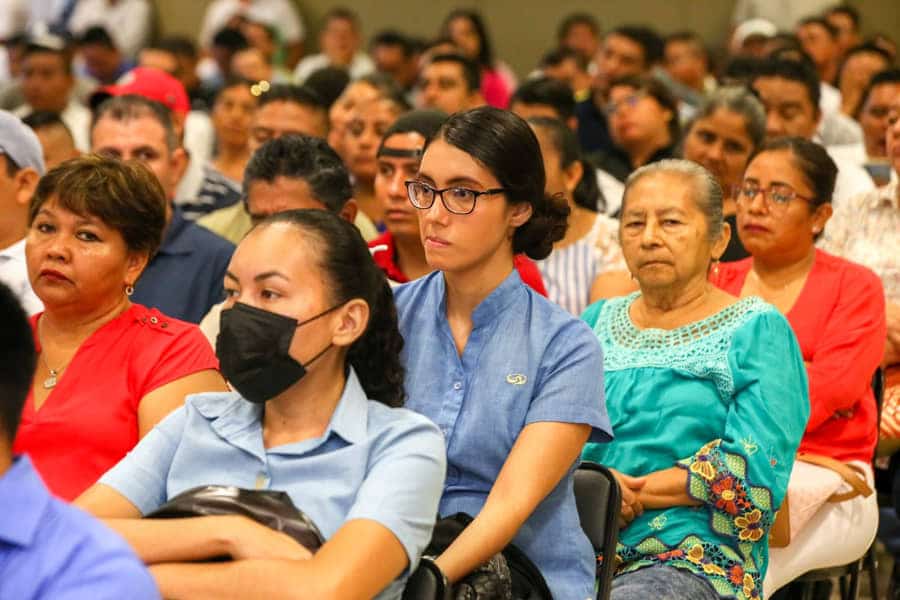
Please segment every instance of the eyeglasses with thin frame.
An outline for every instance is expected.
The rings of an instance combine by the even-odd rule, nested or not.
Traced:
[[[773,183],[767,188],[763,188],[757,183],[750,181],[744,181],[737,191],[736,202],[749,204],[758,194],[762,193],[764,199],[769,209],[777,208],[783,210],[795,198],[809,202],[813,202],[814,198],[800,195],[789,185],[784,183]]]
[[[644,98],[649,94],[643,90],[639,90],[627,96],[616,102],[609,102],[605,107],[607,116],[613,116],[622,106],[628,106],[629,108],[633,108]]]
[[[507,192],[502,188],[494,188],[483,191],[478,191],[462,187],[450,187],[442,189],[437,189],[422,182],[416,181],[406,181],[407,195],[412,205],[416,208],[422,210],[430,209],[433,205],[436,197],[439,197],[445,209],[451,213],[461,215],[470,214],[474,210],[477,199],[482,196],[499,194]]]

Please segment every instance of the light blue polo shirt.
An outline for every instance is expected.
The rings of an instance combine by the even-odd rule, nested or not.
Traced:
[[[216,484],[283,491],[313,520],[327,540],[347,521],[361,518],[376,521],[391,531],[403,545],[411,566],[377,597],[381,600],[400,598],[404,583],[430,539],[444,482],[446,457],[443,439],[437,427],[426,418],[406,409],[391,408],[367,398],[355,372],[351,369],[341,398],[322,437],[266,449],[263,444],[262,405],[252,404],[235,393],[207,393],[188,396],[186,404],[163,420],[118,464],[99,480],[125,496],[146,515],[173,497],[193,487]]]
[[[446,318],[445,280],[440,271],[394,289],[400,327],[405,343],[402,355],[406,366],[407,406],[432,419],[446,435],[448,458],[447,478],[440,507],[442,517],[463,511],[474,517],[480,512],[522,428],[537,421],[586,424],[593,428],[589,442],[604,442],[611,439],[611,429],[605,407],[601,345],[588,326],[524,285],[515,269],[472,313],[473,328],[461,357],[458,353]],[[534,511],[512,541],[539,567],[555,599],[580,600],[593,597],[596,560],[591,545],[580,527],[573,489],[574,460],[570,470]]]

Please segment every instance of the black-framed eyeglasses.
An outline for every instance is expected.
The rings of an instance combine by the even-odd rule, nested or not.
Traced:
[[[750,181],[743,182],[738,190],[737,201],[744,203],[750,203],[758,194],[762,193],[764,199],[770,208],[775,207],[784,208],[795,198],[810,202],[815,198],[803,196],[797,193],[790,185],[782,183],[773,183],[767,188],[763,188],[757,183]]]
[[[407,195],[412,205],[417,209],[426,210],[432,207],[436,197],[440,198],[441,202],[448,212],[461,215],[469,214],[474,210],[477,199],[481,196],[505,193],[505,188],[495,188],[482,191],[478,191],[462,187],[450,187],[442,189],[436,189],[424,183],[417,181],[406,181]]]

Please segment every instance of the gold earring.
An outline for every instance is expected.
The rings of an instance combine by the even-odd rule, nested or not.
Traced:
[[[720,263],[719,259],[715,259],[713,263],[713,266],[712,271],[713,277],[718,277],[719,275],[719,263]]]

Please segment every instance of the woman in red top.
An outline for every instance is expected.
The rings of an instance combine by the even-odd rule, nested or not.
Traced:
[[[831,200],[837,168],[821,146],[799,138],[781,138],[764,144],[745,172],[737,203],[737,232],[751,257],[738,262],[723,264],[714,270],[713,279],[720,288],[739,297],[756,295],[776,306],[788,319],[799,342],[807,370],[812,412],[798,452],[823,455],[858,467],[872,485],[871,463],[877,438],[877,410],[870,383],[881,358],[886,332],[884,295],[879,278],[868,269],[816,249],[814,243],[831,214]],[[849,563],[865,553],[876,534],[878,509],[874,494],[837,503],[824,503],[785,548],[772,549],[765,584],[767,594],[810,569]]]
[[[31,202],[26,250],[29,278],[46,311],[31,318],[39,359],[14,446],[15,453],[27,453],[51,491],[67,501],[75,498],[118,461],[162,418],[182,403],[189,393],[226,390],[214,353],[198,328],[130,302],[128,298],[138,277],[161,242],[164,226],[164,192],[154,175],[143,166],[92,156],[65,162],[42,178]]]
[[[375,198],[383,207],[383,215],[386,232],[370,242],[375,262],[390,280],[399,283],[404,283],[430,273],[433,269],[427,265],[418,222],[418,210],[413,207],[408,199],[405,182],[416,177],[420,160],[428,139],[435,135],[448,116],[443,112],[431,110],[417,110],[400,117],[385,133],[377,152],[377,166],[374,184]],[[547,295],[543,280],[535,263],[523,255],[515,255],[514,265],[524,283],[543,295]]]

